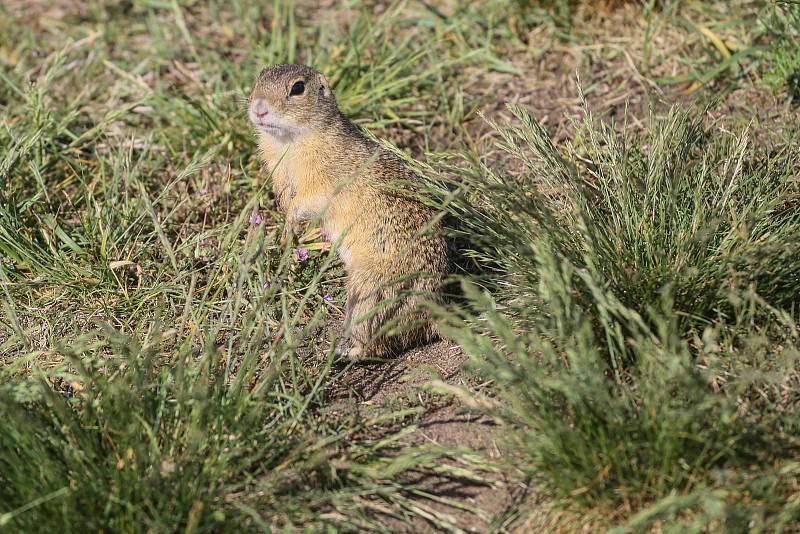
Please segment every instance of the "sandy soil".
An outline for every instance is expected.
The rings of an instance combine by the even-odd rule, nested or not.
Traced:
[[[340,390],[341,398],[357,403],[359,408],[386,407],[423,406],[425,411],[414,424],[418,428],[403,440],[410,445],[436,445],[470,448],[501,466],[504,453],[495,439],[496,423],[489,417],[472,412],[456,399],[432,393],[427,386],[435,379],[457,386],[470,387],[469,379],[461,367],[466,357],[457,346],[447,341],[439,341],[432,344],[412,349],[387,362],[359,364],[348,369],[341,378]],[[506,532],[505,516],[513,512],[514,505],[531,494],[531,490],[521,473],[501,467],[498,472],[481,474],[487,483],[481,483],[470,480],[443,476],[433,473],[418,473],[417,482],[421,482],[424,488],[437,496],[458,501],[464,509],[421,498],[421,504],[446,518],[459,530],[466,532]],[[420,519],[410,527],[390,522],[389,526],[393,532],[440,532],[439,528],[427,521]]]

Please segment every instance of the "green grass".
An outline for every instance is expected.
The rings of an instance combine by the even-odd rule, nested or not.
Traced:
[[[125,2],[0,4],[0,530],[199,532],[293,530],[386,531],[411,522],[450,532],[467,527],[484,512],[430,491],[425,474],[481,481],[483,461],[459,448],[408,445],[426,417],[424,402],[362,405],[342,391],[352,369],[334,364],[332,352],[343,301],[342,267],[313,231],[287,247],[278,243],[283,220],[273,207],[268,174],[260,168],[243,104],[259,69],[274,62],[308,62],[329,76],[341,108],[361,125],[426,163],[410,162],[429,180],[426,201],[443,209],[459,263],[465,299],[439,311],[441,326],[470,358],[470,370],[484,395],[477,404],[500,423],[495,438],[509,475],[523,470],[558,517],[599,516],[603,528],[780,531],[798,526],[798,317],[800,224],[796,126],[782,109],[765,111],[746,101],[763,84],[792,93],[795,7],[764,2],[654,2],[622,9],[631,19],[612,36],[603,20],[617,11],[595,12],[577,2],[401,2],[382,7],[354,0],[334,9],[252,0],[193,2]],[[575,102],[559,91],[572,57],[597,115],[542,125],[525,110],[550,98],[569,115]],[[539,513],[536,504],[523,503],[493,523]],[[433,499],[475,512],[459,518],[430,503]],[[671,109],[660,100],[685,101],[689,93],[700,102]],[[550,141],[558,128],[570,141]],[[630,108],[616,95],[630,92]]]
[[[430,465],[443,453],[399,447],[400,433],[359,437],[382,422],[407,420],[414,412],[365,417],[356,413],[343,417],[326,407],[324,382],[332,377],[329,357],[315,373],[304,371],[304,361],[294,352],[290,336],[278,338],[267,355],[254,350],[270,332],[265,315],[251,314],[239,333],[228,337],[227,348],[215,348],[213,331],[203,344],[194,336],[165,331],[137,341],[108,328],[103,335],[89,335],[59,350],[71,368],[57,373],[38,373],[28,381],[7,383],[2,390],[2,442],[0,459],[3,475],[0,526],[18,531],[62,529],[72,531],[156,532],[283,529],[377,529],[376,518],[394,515],[401,521],[414,509],[408,504],[414,488],[398,480],[404,473]],[[235,326],[219,322],[220,331]]]
[[[747,132],[723,133],[674,108],[665,118],[651,118],[641,139],[615,133],[613,125],[595,122],[588,111],[572,142],[561,151],[552,144],[546,131],[520,108],[510,108],[520,125],[495,127],[501,139],[499,147],[526,167],[521,180],[509,181],[485,164],[454,170],[475,197],[450,209],[462,222],[461,237],[481,245],[471,253],[508,275],[501,293],[520,313],[539,314],[530,304],[540,290],[537,269],[540,261],[534,248],[519,246],[545,238],[555,253],[582,269],[591,269],[625,305],[643,313],[658,300],[663,289],[669,286],[676,312],[687,325],[696,325],[727,311],[729,291],[754,285],[755,290],[775,306],[790,306],[796,302],[800,281],[795,274],[800,256],[789,244],[800,236],[800,216],[795,208],[798,202],[796,142],[786,138],[785,145],[772,148],[754,145]]]
[[[688,523],[696,528],[719,523],[732,532],[747,529],[779,531],[799,516],[790,481],[796,475],[799,446],[795,395],[783,399],[779,393],[797,380],[800,348],[796,314],[800,261],[795,244],[800,233],[795,142],[786,138],[784,147],[752,147],[748,132],[726,133],[676,109],[650,122],[643,135],[629,136],[587,115],[573,142],[560,149],[553,145],[544,129],[520,108],[510,108],[518,123],[496,128],[501,149],[521,163],[525,171],[517,178],[505,177],[472,153],[464,164],[449,167],[457,182],[439,178],[444,208],[460,223],[453,230],[470,255],[491,270],[474,281],[493,290],[494,296],[467,282],[465,306],[439,310],[447,334],[460,344],[481,376],[498,384],[489,412],[505,421],[518,451],[526,458],[530,475],[569,507],[599,508],[607,517],[640,512],[627,528],[637,532],[658,520],[672,520],[690,511]]]
[[[768,29],[771,39],[771,46],[767,49],[766,58],[767,72],[764,77],[764,82],[774,90],[785,89],[790,99],[795,101],[800,99],[800,4],[789,2],[775,2],[765,18],[765,25]]]

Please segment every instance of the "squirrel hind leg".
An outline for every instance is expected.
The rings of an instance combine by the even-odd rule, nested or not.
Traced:
[[[345,319],[343,327],[343,337],[348,348],[343,347],[342,354],[353,360],[363,360],[383,357],[401,352],[415,345],[432,341],[438,337],[430,321],[430,316],[422,307],[422,303],[431,299],[425,292],[414,294],[404,294],[396,287],[390,286],[364,293],[351,286],[349,287]]]
[[[396,291],[392,291],[385,288],[367,288],[366,290],[351,279],[348,284],[346,309],[342,332],[342,336],[344,340],[348,358],[352,360],[359,360],[384,357],[392,352],[385,336],[386,325],[397,315],[399,310],[403,307],[403,303],[396,298]]]
[[[336,355],[340,358],[355,362],[364,361],[378,357],[379,356],[367,350],[365,346],[357,342],[353,343],[347,343],[338,347],[337,346]]]

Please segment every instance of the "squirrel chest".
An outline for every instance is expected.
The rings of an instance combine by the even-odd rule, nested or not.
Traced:
[[[303,220],[319,220],[323,234],[330,242],[336,242],[346,233],[339,245],[339,254],[347,269],[351,268],[353,240],[349,238],[351,222],[358,217],[357,208],[346,190],[349,171],[325,157],[330,148],[322,136],[306,135],[286,143],[277,142],[261,136],[258,144],[267,170],[272,173],[273,190],[280,210],[290,217],[289,210],[295,210],[291,218]]]

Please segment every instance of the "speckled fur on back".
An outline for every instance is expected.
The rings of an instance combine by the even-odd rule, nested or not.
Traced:
[[[280,207],[286,214],[287,228],[294,228],[303,221],[319,222],[323,233],[336,243],[347,273],[347,301],[344,330],[351,358],[380,356],[433,337],[433,330],[418,305],[425,300],[438,299],[443,279],[448,270],[447,249],[436,224],[431,225],[432,210],[397,190],[398,181],[412,186],[418,179],[399,158],[371,141],[339,111],[327,80],[320,73],[302,65],[276,65],[261,72],[250,98],[250,117],[258,132],[261,156],[268,170],[273,171],[273,189]]]

